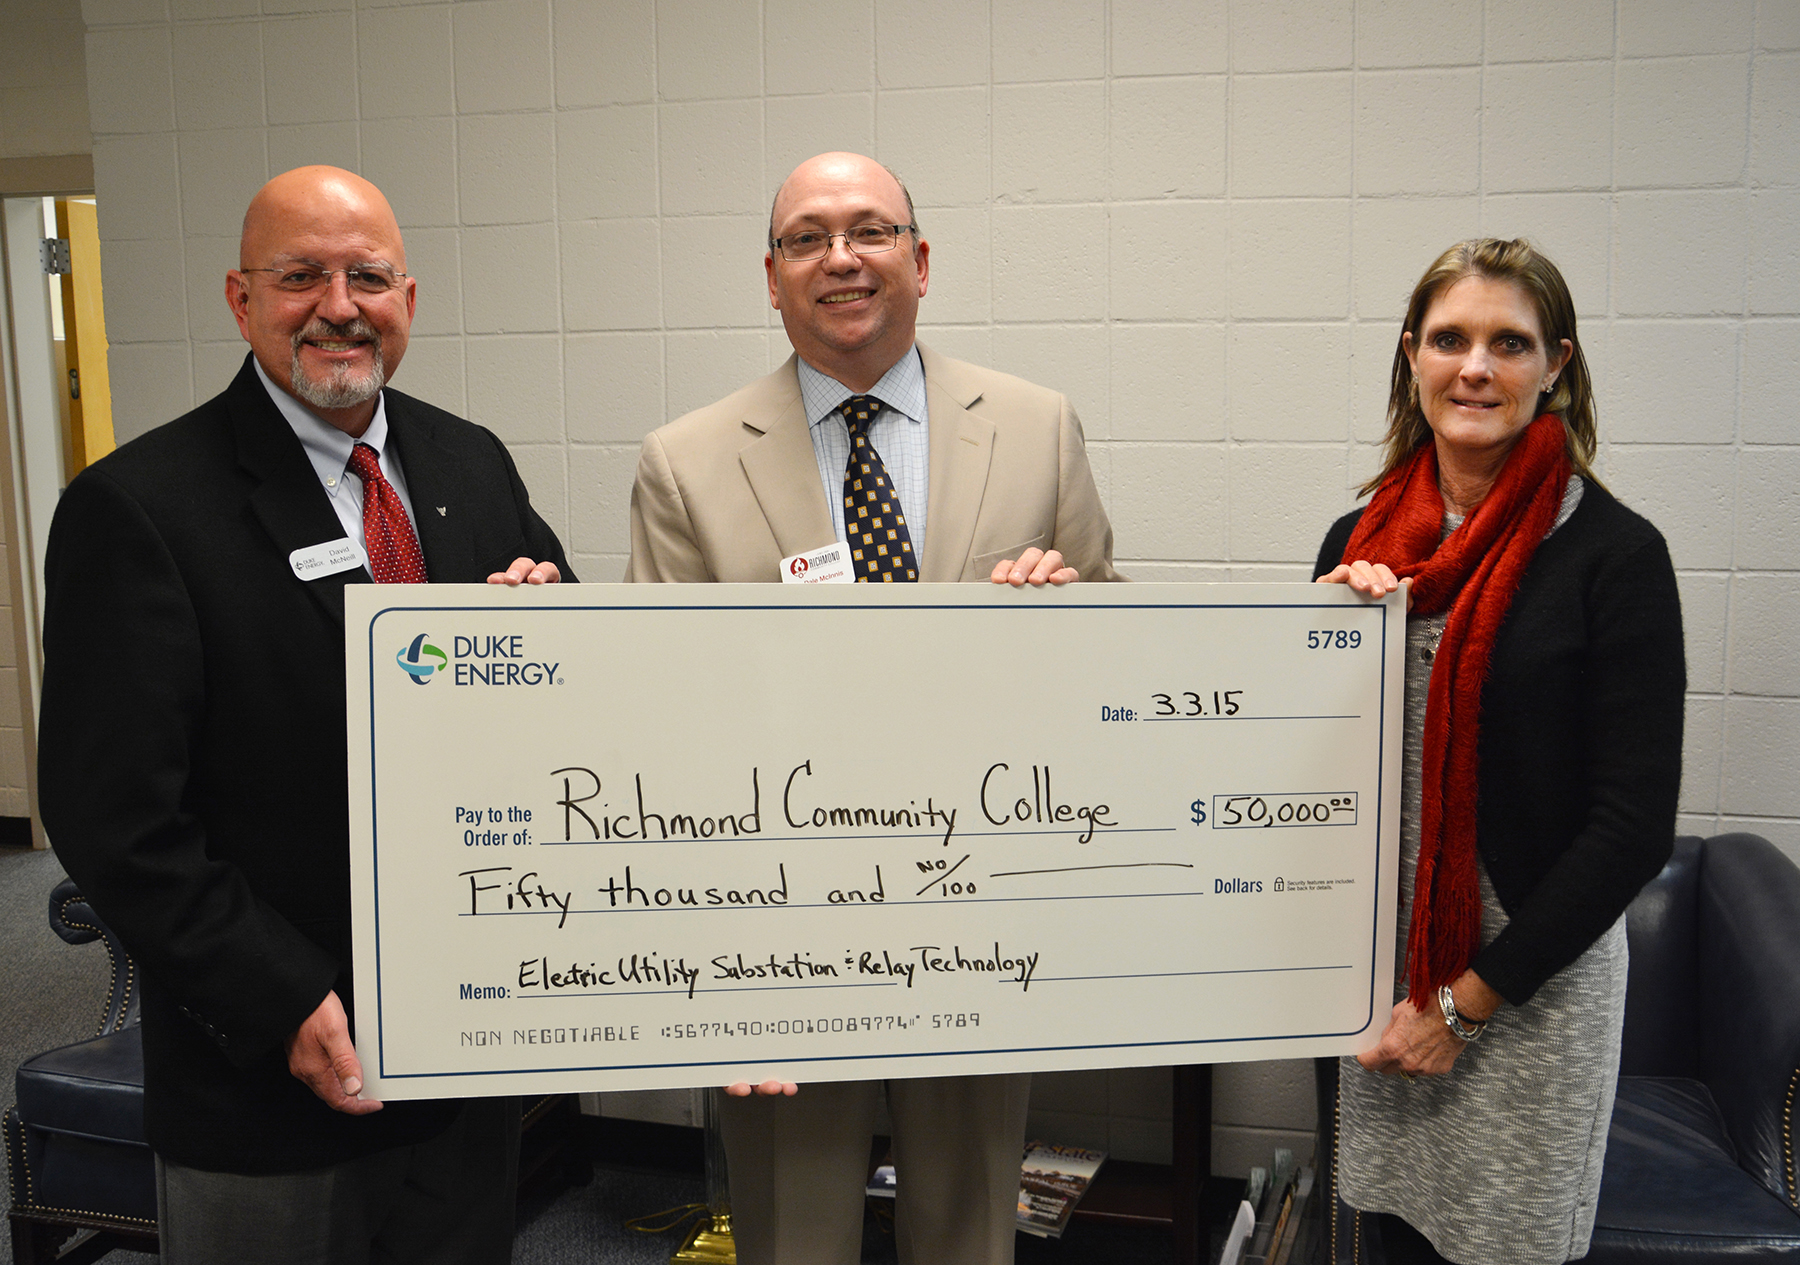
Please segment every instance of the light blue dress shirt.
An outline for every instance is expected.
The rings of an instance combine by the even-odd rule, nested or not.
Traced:
[[[929,428],[924,369],[915,345],[866,393],[879,399],[884,405],[870,429],[870,440],[888,473],[905,519],[915,557],[923,558],[929,487]],[[843,483],[850,447],[847,424],[840,411],[844,402],[857,393],[802,360],[798,361],[799,382],[818,468],[838,541],[846,540]]]

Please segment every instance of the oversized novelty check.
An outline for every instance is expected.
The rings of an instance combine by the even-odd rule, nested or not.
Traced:
[[[1039,591],[971,585],[350,587],[346,607],[358,1047],[377,1098],[678,1087],[777,1077],[799,1081],[1260,1059],[1356,1050],[1372,1044],[1391,1007],[1403,615],[1322,585],[1082,585]]]

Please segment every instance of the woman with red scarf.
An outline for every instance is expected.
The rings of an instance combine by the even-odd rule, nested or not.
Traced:
[[[1390,1020],[1376,1048],[1339,1065],[1339,1194],[1347,1206],[1376,1216],[1388,1260],[1552,1265],[1587,1254],[1614,1094],[1626,982],[1625,907],[1670,855],[1679,782],[1685,672],[1676,581],[1664,541],[1651,524],[1616,501],[1593,476],[1594,406],[1572,301],[1559,270],[1525,241],[1463,241],[1436,260],[1414,289],[1393,365],[1384,469],[1365,487],[1370,504],[1338,521],[1325,538],[1315,576],[1378,597],[1404,587],[1409,608],[1398,962],[1404,963]]]

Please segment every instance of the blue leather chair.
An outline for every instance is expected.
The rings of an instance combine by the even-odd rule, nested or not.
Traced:
[[[1800,1174],[1796,1167],[1796,1109],[1800,1107],[1800,869],[1764,838],[1735,833],[1708,839],[1680,837],[1668,866],[1636,898],[1627,912],[1630,964],[1621,1069],[1588,1265],[1800,1265]],[[1325,1228],[1328,1261],[1350,1265],[1386,1265],[1375,1225],[1336,1202],[1334,1174],[1337,1061],[1321,1058],[1318,1069],[1321,1175],[1335,1221]]]
[[[1800,1262],[1800,1175],[1796,1168],[1795,1112],[1800,1100],[1800,870],[1770,843],[1756,836],[1735,833],[1710,839],[1682,838],[1667,868],[1635,899],[1628,914],[1631,961],[1619,1088],[1611,1125],[1593,1243],[1587,1260],[1593,1265],[1675,1262]]]
[[[32,1057],[19,1067],[16,1078],[17,1106],[6,1110],[3,1125],[9,1173],[13,1256],[18,1265],[95,1260],[117,1247],[154,1254],[157,1250],[154,1163],[143,1130],[143,1059],[135,966],[110,929],[95,915],[71,880],[54,888],[49,900],[49,925],[69,944],[103,941],[111,963],[111,982],[95,1037]],[[72,1245],[68,1241],[85,1231],[90,1237]]]
[[[72,880],[65,880],[50,893],[49,924],[69,944],[103,941],[110,961],[111,982],[95,1037],[35,1056],[20,1066],[16,1079],[17,1106],[5,1110],[3,1122],[11,1201],[9,1212],[15,1265],[87,1265],[117,1248],[151,1254],[158,1253],[154,1163],[143,1129],[144,1076],[136,966],[112,931],[92,910]],[[580,1147],[580,1115],[575,1095],[557,1094],[523,1100],[520,1182],[585,1184],[593,1172]]]

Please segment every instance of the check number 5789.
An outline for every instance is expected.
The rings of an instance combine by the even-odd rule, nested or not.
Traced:
[[[1308,630],[1307,635],[1307,646],[1309,650],[1345,650],[1360,648],[1362,637],[1360,630],[1328,630]]]

